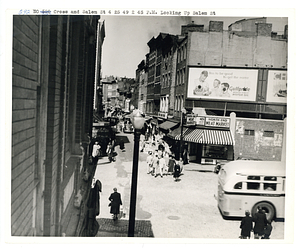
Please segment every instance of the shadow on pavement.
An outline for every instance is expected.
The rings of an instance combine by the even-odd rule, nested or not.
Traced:
[[[119,143],[123,141],[124,145],[126,143],[130,143],[130,142],[127,136],[123,135],[117,135],[116,138],[116,145],[117,145],[121,144]]]
[[[129,221],[127,220],[120,220],[114,221],[113,219],[105,218],[97,218],[97,222],[99,223],[99,229],[97,234],[96,237],[127,237],[128,235],[128,229]],[[152,229],[152,225],[150,221],[144,220],[136,220],[135,223],[135,237],[153,238],[154,236]]]

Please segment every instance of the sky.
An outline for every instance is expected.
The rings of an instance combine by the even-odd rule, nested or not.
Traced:
[[[149,51],[147,44],[150,39],[158,36],[160,32],[167,33],[175,35],[179,35],[181,31],[181,26],[188,24],[192,21],[196,24],[204,24],[204,29],[207,29],[210,20],[220,21],[224,21],[223,29],[227,30],[229,25],[239,20],[244,19],[253,18],[253,16],[247,17],[197,17],[177,16],[173,17],[165,16],[109,16],[105,15],[100,17],[105,24],[105,37],[102,49],[102,77],[111,76],[109,75],[120,77],[135,78],[135,72],[139,63],[145,58],[145,56]],[[288,18],[274,17],[267,17],[267,23],[272,23],[272,31],[282,34],[284,30],[284,26],[288,23]]]

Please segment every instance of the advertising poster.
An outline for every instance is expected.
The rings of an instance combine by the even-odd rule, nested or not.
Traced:
[[[271,102],[286,103],[287,101],[287,71],[271,70],[268,73],[268,78],[267,95],[266,100],[267,102]]]
[[[189,68],[189,73],[187,94],[187,98],[210,99],[222,99],[246,101],[256,101],[257,80],[258,70],[244,69],[226,69],[204,68]]]

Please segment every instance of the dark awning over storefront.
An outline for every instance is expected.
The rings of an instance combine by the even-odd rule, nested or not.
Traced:
[[[180,140],[181,132],[181,127],[179,127],[175,129],[166,135],[169,137],[176,140]],[[189,129],[185,127],[183,127],[183,131],[182,133],[184,137],[185,132]]]
[[[164,122],[160,124],[159,123],[159,128],[161,128],[165,130],[168,130],[173,128],[180,123],[176,122],[168,121],[166,121]]]
[[[206,144],[221,145],[233,145],[233,139],[231,134],[229,130],[219,130],[192,128],[185,128],[184,126],[183,131],[183,141],[189,142]],[[168,134],[168,136],[176,140],[180,140],[181,128],[179,127]]]

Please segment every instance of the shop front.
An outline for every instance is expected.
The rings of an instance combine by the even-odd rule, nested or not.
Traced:
[[[194,118],[191,124],[191,117],[189,120],[188,125],[183,127],[182,132],[180,127],[174,130],[167,135],[169,138],[174,140],[174,144],[179,144],[182,135],[182,145],[188,148],[189,154],[189,159],[191,162],[202,163],[211,163],[215,164],[219,160],[233,160],[234,157],[233,154],[234,149],[233,148],[234,143],[233,138],[231,134],[230,127],[230,119],[226,117],[203,117],[199,118]]]

